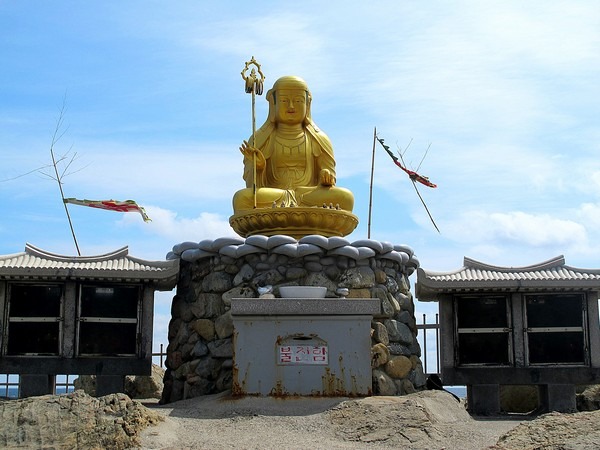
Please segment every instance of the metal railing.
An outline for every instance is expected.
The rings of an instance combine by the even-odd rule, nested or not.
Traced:
[[[423,319],[421,324],[417,323],[416,327],[418,332],[417,338],[421,347],[421,352],[423,364],[423,369],[426,374],[439,374],[440,360],[440,351],[439,314],[435,313],[435,323],[427,323],[427,314],[422,315]],[[429,357],[428,356],[430,348],[429,346],[435,346],[432,352],[435,356],[435,369],[430,370],[431,366]]]
[[[159,358],[159,366],[164,369],[165,368],[164,363],[166,359],[166,353],[164,350],[164,344],[161,343],[159,352],[153,352],[152,354],[152,358],[153,364],[155,359],[155,358]]]
[[[19,395],[19,375],[15,374],[0,374],[0,397],[9,398],[17,398]]]

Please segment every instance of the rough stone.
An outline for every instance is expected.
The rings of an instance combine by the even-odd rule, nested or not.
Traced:
[[[231,339],[222,339],[220,340],[216,340],[208,343],[208,347],[210,352],[213,357],[218,358],[229,358],[233,357],[233,345]]]
[[[347,298],[351,299],[352,298],[370,298],[370,293],[369,289],[363,288],[365,289],[349,289],[349,292]]]
[[[184,382],[173,377],[169,393],[168,401],[165,399],[168,398],[163,395],[163,398],[160,400],[164,403],[168,403],[176,401],[183,399],[184,387]]]
[[[381,298],[380,297],[381,309],[381,316],[384,317],[390,318],[394,317],[394,309],[395,311],[394,305],[390,302],[389,297],[386,295]]]
[[[202,358],[195,367],[194,372],[196,374],[202,378],[214,380],[216,377],[222,365],[221,365],[219,361],[213,358],[208,357],[206,358]]]
[[[232,336],[234,328],[233,323],[233,319],[229,310],[222,315],[217,318],[214,323],[215,330],[217,335],[219,339],[224,339]]]
[[[365,288],[369,288],[375,286],[375,275],[372,269],[369,267],[360,266],[362,267],[350,268],[341,276],[340,283],[343,286],[355,289]]]
[[[390,342],[396,342],[400,343],[404,345],[409,345],[413,343],[414,337],[412,332],[407,325],[403,323],[393,319],[391,320],[387,320],[384,322],[388,331]]]
[[[221,299],[222,295],[214,293],[200,293],[198,301],[203,303],[205,306],[205,310],[203,316],[198,318],[215,318],[223,314],[224,310],[224,305]]]
[[[577,408],[580,411],[592,411],[600,409],[600,385],[592,385],[585,388],[582,393],[577,394],[576,398]]]
[[[393,379],[385,372],[381,370],[374,369],[372,374],[373,378],[373,390],[376,395],[386,396],[397,395],[397,389]]]
[[[165,371],[159,366],[153,363],[150,376],[144,376],[140,375],[136,376],[125,376],[125,394],[134,399],[144,399],[155,398],[160,399],[164,385],[163,382]]]
[[[403,379],[401,380],[395,380],[395,383],[399,394],[402,395],[406,395],[415,393],[417,391],[415,387],[412,382],[408,379]]]
[[[172,317],[169,323],[168,332],[168,338],[170,343],[174,339],[177,334],[178,330],[181,325],[183,321],[179,318]]]
[[[375,368],[383,365],[387,363],[390,356],[390,352],[388,348],[384,343],[378,343],[371,347],[371,355],[372,367]]]
[[[376,284],[377,283],[380,284],[384,284],[387,280],[387,275],[383,270],[379,269],[378,269],[374,271]]]
[[[320,272],[315,272],[317,273],[312,273],[308,274],[305,281],[306,285],[311,286],[319,286],[326,287],[329,292],[334,292],[337,288],[337,284],[330,280],[324,273]]]
[[[391,377],[401,379],[407,377],[412,368],[412,363],[408,357],[404,356],[394,356],[386,363],[385,368],[386,373]]]
[[[203,378],[194,379],[195,383],[191,384],[189,382],[185,382],[182,387],[181,392],[181,399],[185,399],[197,397],[211,394],[215,392],[215,383]]]
[[[176,370],[182,365],[183,361],[181,351],[167,351],[167,357],[165,362],[166,368]]]
[[[254,275],[254,269],[248,264],[244,264],[239,271],[235,276],[233,280],[233,285],[237,287],[238,286],[243,283],[250,281]]]
[[[341,272],[339,268],[337,266],[334,265],[325,267],[324,273],[327,277],[332,280],[337,280],[339,277]]]
[[[188,327],[187,322],[182,321],[173,340],[173,341],[176,346],[182,346],[187,343],[187,342],[189,338],[189,331]]]
[[[373,338],[376,342],[381,343],[387,346],[389,343],[389,338],[387,329],[383,323],[376,321],[372,323],[373,333]]]
[[[209,352],[208,345],[207,347],[206,343],[201,340],[199,340],[194,346],[191,352],[191,356],[194,357],[201,357],[207,355]]]
[[[206,292],[216,293],[215,292],[221,293],[227,291],[232,288],[233,285],[232,276],[222,271],[216,271],[210,273],[203,278],[202,285],[202,290]]]
[[[274,270],[270,270],[257,274],[254,278],[252,283],[256,286],[260,286],[275,285],[285,279],[277,270],[273,269]]]
[[[81,390],[65,395],[48,395],[17,400],[0,402],[0,416],[2,423],[0,430],[0,441],[4,448],[38,448],[62,450],[73,449],[97,449],[101,448],[122,449],[139,447],[138,433],[149,425],[158,423],[163,420],[159,414],[132,400],[126,394],[113,394],[98,398],[91,397]]]
[[[295,267],[291,267],[286,270],[285,277],[289,280],[296,280],[304,277],[308,274],[307,273],[306,269],[302,268]]]
[[[407,325],[411,331],[411,332],[415,333],[416,331],[416,321],[414,316],[407,311],[401,311],[398,315],[398,321],[399,321]]]
[[[222,370],[219,375],[216,381],[215,386],[216,390],[221,392],[232,388],[233,382],[233,373],[229,370]]]
[[[423,367],[421,363],[419,363],[413,369],[410,373],[408,378],[412,383],[415,387],[420,389],[426,386],[427,377],[424,372]],[[410,357],[412,358],[414,356],[414,355]]]
[[[213,321],[208,319],[197,319],[192,322],[191,325],[192,330],[196,333],[202,338],[207,341],[213,340],[215,335],[215,325]]]
[[[257,297],[257,291],[253,288],[249,286],[237,286],[222,294],[222,300],[226,306],[231,306],[231,299],[236,298],[253,298]]]
[[[81,375],[77,377],[77,378],[73,380],[73,385],[75,390],[83,390],[87,394],[91,396],[96,396],[96,377],[91,375]]]

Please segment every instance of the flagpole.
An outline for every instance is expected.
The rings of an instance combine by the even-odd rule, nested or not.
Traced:
[[[370,181],[369,200],[368,223],[368,234],[367,238],[370,239],[371,235],[371,225],[372,203],[373,186],[374,172],[375,151],[376,143],[376,138],[377,134],[376,131],[376,127],[374,127],[373,149],[372,150],[371,174]]]

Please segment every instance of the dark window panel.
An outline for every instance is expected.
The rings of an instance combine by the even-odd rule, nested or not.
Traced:
[[[459,365],[470,364],[509,365],[509,333],[459,333],[459,346],[458,351]]]
[[[10,284],[10,302],[9,317],[61,317],[60,305],[62,294],[62,285],[44,285],[22,284]]]
[[[105,323],[96,323],[80,322],[79,341],[79,354],[84,355],[89,354],[111,356],[122,354],[136,354],[137,328],[137,324]]]
[[[30,353],[45,355],[57,355],[59,352],[59,322],[14,322],[9,324],[8,333],[7,355],[16,355]]]
[[[526,302],[527,326],[531,328],[534,327],[578,327],[582,326],[583,320],[583,294],[554,294],[552,295],[530,295],[526,296]]]
[[[81,317],[96,317],[129,318],[137,318],[138,301],[140,296],[140,288],[137,286],[82,286],[81,291]]]
[[[545,332],[541,333],[528,333],[529,364],[570,363],[585,363],[584,348],[584,337],[583,332]]]
[[[505,296],[462,296],[457,298],[457,314],[458,328],[503,328],[507,327],[507,301]]]

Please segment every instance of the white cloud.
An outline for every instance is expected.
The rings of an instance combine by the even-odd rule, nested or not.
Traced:
[[[587,228],[596,230],[600,230],[600,203],[585,203],[580,206],[578,213],[578,218],[585,224]]]
[[[491,213],[483,211],[472,211],[462,214],[456,221],[444,224],[444,227],[453,240],[468,243],[480,243],[477,245],[505,245],[526,247],[580,247],[584,246],[588,238],[586,230],[584,226],[572,220],[559,219],[546,214],[531,214],[518,211],[503,213]]]
[[[203,212],[197,217],[193,218],[181,217],[175,212],[156,206],[148,205],[145,208],[152,221],[147,223],[140,222],[138,214],[124,214],[122,221],[125,226],[135,226],[144,230],[144,234],[158,236],[169,240],[175,243],[186,241],[198,241],[204,239],[214,239],[224,236],[237,236],[231,228],[228,221],[218,214]]]

